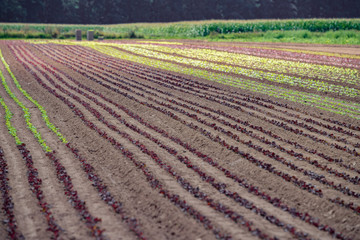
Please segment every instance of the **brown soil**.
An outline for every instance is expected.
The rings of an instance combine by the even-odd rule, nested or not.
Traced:
[[[246,207],[242,206],[199,176],[196,172],[179,161],[177,156],[186,157],[205,174],[226,185],[226,189],[237,194],[285,224],[291,224],[299,232],[307,233],[309,238],[320,239],[332,238],[329,234],[275,206],[261,197],[253,194],[228,177],[223,172],[207,163],[199,156],[169,138],[177,138],[210,157],[220,165],[273,198],[277,198],[290,207],[319,219],[321,224],[328,225],[347,238],[360,239],[360,216],[353,211],[327,200],[338,197],[348,203],[353,202],[356,206],[360,205],[359,198],[349,196],[298,171],[294,170],[214,128],[201,122],[205,121],[238,135],[243,140],[270,151],[300,168],[322,175],[329,181],[346,187],[360,194],[360,186],[312,165],[239,131],[221,123],[211,116],[236,124],[234,120],[213,112],[219,110],[241,120],[270,131],[283,139],[295,141],[307,149],[313,149],[333,158],[340,158],[346,163],[360,170],[359,157],[333,147],[335,143],[352,149],[360,139],[325,127],[336,125],[325,120],[329,118],[360,127],[359,121],[302,105],[245,91],[239,89],[181,75],[137,65],[127,70],[123,68],[126,63],[88,49],[59,46],[33,46],[29,44],[19,44],[23,48],[11,47],[6,43],[0,43],[0,47],[8,64],[24,89],[46,109],[51,120],[66,138],[93,167],[95,172],[102,180],[115,200],[121,202],[126,215],[136,219],[146,239],[215,239],[216,235],[192,215],[171,202],[150,185],[142,171],[130,161],[111,143],[86,126],[82,120],[62,101],[38,84],[33,75],[22,66],[21,60],[48,86],[73,103],[88,119],[131,152],[136,160],[146,164],[147,168],[171,194],[176,194],[194,209],[207,218],[218,231],[235,239],[257,239],[240,221],[236,223],[181,186],[179,181],[162,168],[147,154],[136,146],[136,140],[154,153],[192,186],[197,187],[216,203],[220,204],[252,223],[252,229],[258,229],[269,237],[277,237],[281,239],[295,239],[294,235]],[[57,155],[71,177],[80,197],[85,201],[91,214],[102,219],[100,227],[106,230],[104,234],[110,239],[137,239],[136,235],[130,230],[128,224],[102,200],[82,169],[80,163],[66,146],[45,125],[37,108],[17,90],[2,64],[1,70],[15,95],[31,110],[33,124],[37,127],[48,144],[57,151]],[[35,164],[43,181],[44,196],[51,205],[56,220],[63,230],[60,235],[64,239],[91,239],[89,231],[67,199],[62,188],[55,175],[55,171],[30,132],[26,127],[22,112],[1,87],[0,94],[14,114],[14,124],[19,134],[33,155]],[[26,179],[26,168],[12,138],[7,132],[4,119],[0,118],[0,146],[4,149],[9,166],[9,179],[19,231],[28,239],[41,239],[50,237],[45,220],[37,206]],[[283,172],[315,186],[323,191],[323,197],[317,196],[248,161],[191,126],[196,126],[236,147]],[[359,173],[292,145],[281,141],[263,132],[237,123],[242,127],[281,146],[353,177],[359,177]],[[304,123],[304,118],[311,118],[324,125],[306,124],[329,134],[323,135],[290,123],[286,125],[302,130],[306,134],[323,139],[325,144],[270,123],[272,121],[297,120]],[[236,111],[232,106],[241,106],[223,99],[247,96],[263,98],[289,105],[291,109],[268,103],[272,108],[237,99],[248,106]],[[73,79],[138,115],[149,125],[166,131],[168,135],[147,127],[108,101],[78,86]],[[129,135],[135,142],[130,142],[117,132],[112,130],[88,111],[81,101],[86,102],[110,123]],[[132,130],[114,115],[106,111],[106,107],[110,108],[124,120],[149,134],[151,138]],[[77,97],[79,101],[55,88],[41,72],[46,72],[57,84]],[[211,85],[208,89],[185,89],[192,82]],[[63,83],[46,70],[53,65]],[[215,99],[231,105],[225,105],[200,96],[204,95],[216,95]],[[171,85],[172,78],[185,79],[180,86]],[[170,154],[161,144],[176,150],[178,155]],[[166,110],[169,114],[162,113],[146,103]],[[342,127],[347,130],[360,136],[360,131]],[[77,90],[85,91],[91,98],[81,95]],[[190,105],[197,109],[190,109],[178,104]],[[119,84],[130,87],[130,91],[122,88]],[[112,89],[107,88],[99,83],[107,83]],[[199,104],[204,107],[191,105],[187,101]],[[30,65],[31,61],[37,61],[36,67]],[[175,114],[178,118],[171,118],[170,113]],[[341,142],[340,138],[345,138],[347,143]],[[341,48],[342,54],[349,50]],[[169,105],[160,106],[161,101]],[[29,55],[21,55],[19,48],[24,53]],[[1,107],[1,117],[5,113]],[[195,115],[202,120],[196,120]]]

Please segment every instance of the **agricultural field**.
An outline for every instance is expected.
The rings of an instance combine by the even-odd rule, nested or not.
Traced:
[[[360,46],[260,43],[232,43],[191,40],[110,40],[93,42],[62,40],[2,40],[0,44],[0,179],[1,191],[0,236],[12,239],[256,239],[360,239]]]

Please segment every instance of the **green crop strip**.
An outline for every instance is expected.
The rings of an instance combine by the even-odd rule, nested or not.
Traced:
[[[98,51],[111,56],[162,69],[185,74],[205,79],[240,88],[245,89],[275,97],[284,99],[323,109],[324,110],[343,115],[349,116],[353,118],[360,119],[360,105],[355,103],[336,99],[328,97],[323,97],[319,95],[303,92],[288,89],[267,84],[240,78],[235,78],[229,75],[211,72],[204,70],[180,66],[176,64],[166,62],[138,56],[119,51],[111,47],[101,46],[97,44],[82,44],[90,47]]]
[[[5,119],[7,128],[11,136],[12,135],[15,139],[15,141],[17,145],[21,145],[22,143],[17,134],[17,132],[16,128],[12,125],[11,121],[13,114],[5,103],[3,98],[0,95],[0,104],[1,104],[5,111]],[[3,79],[4,77],[0,69],[1,78]]]
[[[49,146],[48,147],[45,141],[42,137],[40,133],[34,125],[32,124],[31,119],[31,115],[29,110],[15,95],[11,90],[7,83],[5,78],[1,72],[2,84],[5,90],[8,94],[14,101],[18,106],[20,106],[24,113],[23,117],[24,116],[26,124],[28,128],[33,134],[39,143],[42,147],[45,152],[52,152],[52,151]]]
[[[19,138],[17,134],[17,132],[16,128],[12,125],[11,121],[13,114],[10,110],[8,106],[5,103],[4,99],[0,96],[0,102],[5,111],[5,119],[7,128],[11,136],[12,135],[14,137],[17,145],[21,145],[22,143],[22,142]],[[0,76],[3,83],[5,80],[5,78],[1,70],[0,71]]]
[[[171,63],[160,60],[148,58],[150,56],[138,56],[118,50],[112,47],[120,47],[124,45],[110,43],[82,42],[49,40],[43,41],[28,41],[37,44],[44,44],[53,43],[63,45],[77,45],[86,46],[105,54],[114,57],[161,69],[184,74],[200,78],[243,89],[294,102],[300,103],[304,105],[315,107],[323,110],[351,117],[356,119],[360,119],[360,104],[330,97],[321,96],[316,94],[298,91],[272,85],[238,77],[235,77],[228,75],[225,70],[224,73],[220,73],[210,72],[205,69],[196,69],[186,66],[181,66],[175,63]],[[157,53],[154,57],[158,57]],[[199,61],[201,67],[201,61]],[[187,65],[191,65],[188,62]]]
[[[172,61],[178,63],[199,67],[207,69],[220,71],[226,73],[232,73],[241,75],[247,77],[279,83],[311,89],[322,92],[330,92],[351,97],[355,97],[360,96],[360,90],[344,86],[332,84],[321,81],[310,79],[304,79],[299,77],[295,77],[283,74],[280,74],[238,67],[237,67],[215,63],[204,60],[198,60],[156,52],[142,48],[138,48],[128,44],[118,44],[117,47],[134,53],[143,55],[147,57],[152,57],[161,60],[167,60]]]
[[[288,52],[305,53],[315,55],[333,56],[336,57],[347,58],[360,59],[360,56],[356,55],[344,54],[338,53],[334,53],[317,51],[301,50],[297,49],[281,48],[262,47],[260,47],[263,49],[279,50]],[[253,46],[245,46],[247,47],[251,47]],[[252,47],[254,48],[258,48],[259,47]]]
[[[0,51],[0,56],[3,63],[8,72],[12,78],[16,86],[23,95],[30,101],[40,110],[42,117],[48,128],[56,134],[63,143],[67,143],[68,142],[63,135],[59,132],[58,128],[54,127],[56,126],[50,122],[49,118],[45,109],[42,105],[41,105],[35,100],[23,89],[18,81],[10,69],[9,65],[8,65],[3,56],[1,50]],[[5,78],[2,80],[4,87],[8,85],[7,84]],[[5,82],[5,86],[4,84]]]
[[[156,45],[142,45],[131,45],[139,48],[143,48],[149,50],[154,50],[166,53],[169,53],[181,55],[185,57],[191,57],[195,56],[203,60],[214,61],[229,64],[248,66],[252,68],[257,68],[272,71],[295,74],[305,77],[316,78],[324,80],[329,80],[337,82],[346,82],[352,84],[358,84],[360,81],[360,75],[358,70],[347,68],[343,68],[324,65],[289,61],[269,58],[259,57],[243,54],[233,53],[208,49],[198,49],[188,48],[184,49],[180,48],[174,48]]]

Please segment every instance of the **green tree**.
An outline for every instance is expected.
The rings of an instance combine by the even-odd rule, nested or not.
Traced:
[[[297,16],[297,7],[296,5],[297,1],[295,0],[273,0],[272,16],[270,17],[274,18],[278,18],[282,19],[287,18],[296,18]]]
[[[127,1],[123,0],[107,0],[103,1],[98,1],[94,4],[94,8],[95,14],[93,15],[97,15],[98,22],[100,23],[104,23],[108,24],[113,23],[124,23],[128,22],[129,18],[128,12],[129,4],[127,4]]]
[[[1,0],[0,16],[0,20],[4,22],[16,22],[73,23],[94,24],[136,22],[156,22],[190,20],[217,19],[291,18],[305,18],[360,17],[360,0],[324,0],[320,1],[308,0],[205,0],[201,1],[189,0],[102,0]]]
[[[44,6],[43,11],[44,11],[43,15],[44,17],[44,21],[42,22],[49,23],[60,23],[64,22],[64,13],[63,4],[62,0],[47,0],[45,1],[44,2]]]
[[[25,21],[31,23],[39,23],[44,22],[45,1],[41,0],[20,0],[20,2],[25,11],[24,15],[25,17]]]
[[[23,7],[21,2],[17,0],[2,0],[1,4],[0,13],[0,22],[17,22],[26,21],[25,14],[26,12],[24,8]]]

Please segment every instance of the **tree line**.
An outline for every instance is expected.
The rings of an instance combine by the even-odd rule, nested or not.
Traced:
[[[268,19],[301,18],[360,18],[360,0],[206,0],[202,1],[190,0],[76,0],[2,0],[0,8],[0,22],[52,23],[93,24],[109,24],[139,22],[168,22],[190,20],[223,19]]]

